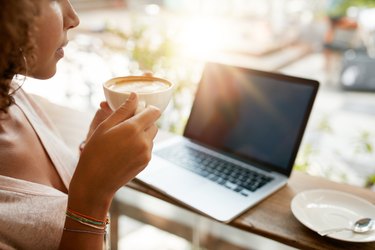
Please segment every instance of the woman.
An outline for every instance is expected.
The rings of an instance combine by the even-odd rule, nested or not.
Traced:
[[[147,164],[150,159],[153,140],[157,132],[155,122],[161,114],[156,108],[150,107],[134,116],[137,105],[137,95],[133,94],[118,110],[111,112],[106,102],[101,103],[101,107],[96,114],[90,127],[85,145],[77,162],[57,135],[51,123],[36,104],[20,87],[13,79],[15,75],[21,74],[40,79],[48,79],[56,73],[56,64],[64,55],[64,47],[68,43],[67,32],[79,24],[79,19],[68,0],[0,0],[0,55],[0,223],[0,249],[102,249],[108,222],[106,218],[113,196],[117,190],[137,175]]]

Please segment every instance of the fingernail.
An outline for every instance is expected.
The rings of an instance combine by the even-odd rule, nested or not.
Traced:
[[[129,101],[131,101],[135,99],[136,95],[134,92],[131,92],[128,98]]]
[[[106,107],[106,102],[104,101],[103,100],[100,104],[100,108],[102,109]]]

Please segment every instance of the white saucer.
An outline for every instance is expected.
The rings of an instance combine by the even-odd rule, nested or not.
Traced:
[[[346,227],[350,228],[353,223],[358,219],[366,217],[375,218],[375,205],[363,199],[347,193],[332,190],[318,189],[316,190],[309,190],[300,193],[294,197],[291,203],[291,209],[295,217],[304,225],[314,231],[319,231],[328,229]],[[330,234],[326,236],[332,238],[345,241],[354,242],[370,242],[375,241],[375,231],[369,232],[364,234],[360,234],[345,230],[340,232]]]

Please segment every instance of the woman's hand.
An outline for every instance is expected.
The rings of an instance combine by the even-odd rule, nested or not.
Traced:
[[[101,123],[110,116],[113,112],[110,108],[107,102],[104,101],[100,103],[100,109],[98,109],[90,125],[86,140],[87,141],[91,136],[99,125]]]
[[[153,140],[156,136],[157,130],[155,123],[160,116],[160,111],[154,107],[148,107],[139,114],[134,115],[138,102],[138,98],[136,94],[132,94],[126,102],[106,119],[99,124],[87,142],[81,156],[69,188],[69,207],[78,211],[85,212],[92,215],[102,216],[106,214],[115,192],[142,171],[151,159],[151,153],[153,145]],[[93,211],[99,208],[100,211]]]

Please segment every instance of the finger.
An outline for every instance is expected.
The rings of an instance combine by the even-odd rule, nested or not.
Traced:
[[[106,118],[113,113],[112,109],[109,106],[107,102],[101,102],[100,105],[100,109],[98,109],[97,114],[101,117]]]
[[[153,72],[151,71],[144,71],[143,74],[144,76],[149,77],[153,77]]]
[[[110,108],[108,103],[106,101],[102,101],[100,104],[100,108],[103,110],[107,111],[111,111],[112,112],[111,108]]]
[[[109,116],[103,124],[104,126],[108,127],[112,127],[122,122],[123,121],[128,119],[133,116],[137,107],[138,99],[138,98],[137,94],[132,92],[129,96],[127,100],[116,110]]]
[[[153,140],[156,136],[158,131],[158,128],[155,124],[153,125],[147,129],[145,131],[146,136],[149,140]]]
[[[152,126],[161,115],[161,113],[159,109],[155,107],[150,105],[151,106],[148,106],[141,112],[132,117],[129,121],[135,122],[139,128],[139,129],[144,130]]]
[[[100,108],[101,114],[102,114],[104,118],[106,118],[112,114],[113,112],[111,108],[109,106],[107,102],[101,102],[100,104]]]

